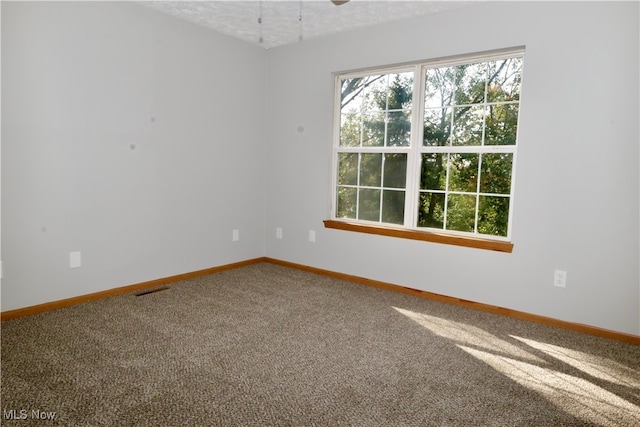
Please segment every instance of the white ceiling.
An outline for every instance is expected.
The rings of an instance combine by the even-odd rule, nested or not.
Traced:
[[[345,4],[336,7],[330,0],[310,0],[296,1],[274,0],[240,0],[230,1],[140,1],[143,5],[174,16],[205,26],[223,34],[261,46],[266,49],[299,42],[302,33],[302,40],[307,40],[354,29],[360,27],[374,25],[420,15],[431,14],[467,6],[474,2],[451,0],[442,1],[422,0],[414,1],[392,0],[352,0]],[[258,22],[261,15],[262,25]],[[259,42],[261,33],[263,41]]]

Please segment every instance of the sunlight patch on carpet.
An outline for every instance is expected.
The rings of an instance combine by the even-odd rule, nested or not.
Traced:
[[[616,362],[613,360],[558,346],[511,335],[511,337],[522,342],[586,373],[587,374],[600,379],[632,388],[637,388],[640,394],[640,372]]]
[[[615,394],[586,379],[567,374],[551,367],[551,363],[518,346],[475,326],[404,309],[392,307],[398,312],[419,324],[438,336],[454,341],[456,346],[475,358],[482,361],[517,383],[539,394],[558,407],[575,417],[589,423],[595,422],[604,426],[624,426],[637,425],[640,415],[640,408]],[[639,388],[640,376],[637,371],[610,360],[578,351],[515,336],[508,335],[517,343],[523,344],[579,371],[593,378],[635,389]]]
[[[480,328],[470,325],[437,317],[415,312],[397,307],[392,307],[397,311],[411,319],[432,332],[442,337],[454,340],[460,343],[480,347],[492,351],[542,364],[546,362],[545,361],[530,353],[512,344],[507,342]]]
[[[640,408],[630,403],[616,395],[586,380],[550,369],[503,356],[493,354],[457,344],[458,347],[492,367],[518,383],[537,392],[570,414],[586,422],[596,422],[605,426],[617,426],[621,427],[635,425],[640,417]]]

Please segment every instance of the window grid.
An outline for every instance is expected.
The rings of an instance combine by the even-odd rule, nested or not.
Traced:
[[[356,186],[356,220],[364,222],[369,222],[360,218],[360,189],[375,189],[380,191],[378,221],[370,221],[378,224],[383,223],[385,190],[392,191],[403,190],[405,199],[403,227],[409,229],[432,229],[432,227],[420,227],[418,220],[418,208],[422,193],[443,194],[444,198],[443,227],[434,229],[448,233],[489,237],[507,241],[510,237],[516,156],[516,144],[511,145],[487,144],[487,122],[492,106],[516,106],[519,110],[521,86],[518,82],[518,100],[507,100],[489,101],[489,85],[488,65],[490,61],[502,61],[513,58],[521,58],[525,55],[522,49],[508,54],[479,56],[465,60],[457,60],[449,62],[419,63],[412,66],[413,73],[412,100],[410,107],[411,126],[409,146],[389,146],[389,112],[406,112],[407,108],[389,110],[390,84],[390,74],[409,72],[410,68],[399,68],[388,71],[381,69],[368,74],[336,74],[336,104],[340,106],[340,86],[343,80],[354,77],[373,76],[387,73],[386,78],[384,121],[384,137],[383,146],[363,146],[365,128],[361,121],[361,134],[359,146],[342,146],[340,142],[342,111],[337,109],[337,121],[334,151],[337,160],[338,153],[358,152],[358,180]],[[477,64],[480,60],[485,68],[483,97],[481,103],[465,103],[457,104],[455,98],[457,87],[454,80],[452,93],[454,97],[449,105],[429,108],[425,106],[425,94],[427,70],[432,69]],[[510,154],[509,194],[482,191],[483,163],[486,154]],[[491,235],[479,233],[479,220],[482,198],[488,197],[508,199],[508,214],[507,231],[505,235]],[[455,145],[454,132],[456,108],[482,108],[482,127],[480,137],[480,145]],[[477,155],[477,165],[475,169],[475,191],[460,191],[451,188],[451,155],[468,153]],[[448,138],[446,145],[424,145],[425,111],[436,110],[447,107],[451,109],[451,121]],[[422,156],[426,153],[437,153],[446,154],[445,189],[425,189],[421,188]],[[473,220],[473,228],[471,232],[453,230],[448,227],[450,204],[450,196],[473,196],[475,201]],[[406,184],[403,189],[384,187],[386,153],[407,153],[407,171]],[[382,157],[379,187],[361,186],[360,177],[362,157],[366,153],[381,153]],[[337,190],[333,199],[332,217],[340,219],[337,215]],[[341,187],[353,187],[338,184],[334,170],[334,191]]]

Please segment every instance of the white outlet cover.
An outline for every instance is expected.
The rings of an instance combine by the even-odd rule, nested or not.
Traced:
[[[76,268],[81,267],[82,263],[81,262],[81,252],[77,251],[73,252],[69,252],[69,258],[70,268]]]
[[[554,283],[553,281],[554,286],[563,288],[566,287],[567,276],[567,272],[563,270],[555,270],[554,273]]]
[[[239,241],[239,231],[238,229],[234,229],[232,233],[232,239],[234,242]]]

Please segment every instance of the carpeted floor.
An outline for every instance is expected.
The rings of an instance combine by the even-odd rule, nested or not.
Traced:
[[[628,344],[480,312],[338,280],[267,263],[262,263],[169,285],[168,289],[140,296],[122,295],[2,323],[2,425],[121,426],[626,426],[640,425],[640,347]]]

